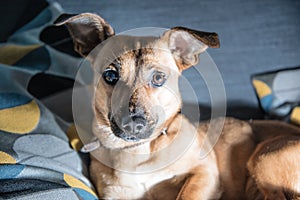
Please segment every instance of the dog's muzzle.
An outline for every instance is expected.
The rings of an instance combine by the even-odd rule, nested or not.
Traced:
[[[116,136],[121,138],[127,141],[135,142],[144,139],[148,138],[151,134],[150,128],[147,125],[147,119],[141,116],[130,116],[132,117],[127,116],[129,117],[124,117],[118,122],[113,118],[112,117],[111,123],[111,127],[113,132]]]

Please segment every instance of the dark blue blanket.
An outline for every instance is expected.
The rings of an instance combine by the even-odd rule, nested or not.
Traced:
[[[9,37],[6,43],[2,43],[0,47],[0,197],[7,199],[49,199],[73,200],[84,199],[86,200],[97,199],[90,182],[87,178],[87,166],[82,160],[78,151],[81,146],[80,140],[76,134],[76,130],[72,124],[66,122],[47,109],[41,102],[28,92],[28,85],[32,78],[37,74],[45,74],[63,77],[74,78],[79,65],[80,59],[56,50],[50,46],[43,43],[40,39],[41,32],[55,20],[63,12],[58,4],[51,4],[32,20]]]

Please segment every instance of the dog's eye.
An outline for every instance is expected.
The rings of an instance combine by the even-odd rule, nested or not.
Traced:
[[[119,73],[116,71],[112,69],[107,69],[103,72],[102,76],[106,83],[111,85],[115,85],[119,79]]]
[[[152,77],[151,84],[156,87],[160,87],[161,86],[165,83],[166,79],[166,75],[162,72],[155,72]]]

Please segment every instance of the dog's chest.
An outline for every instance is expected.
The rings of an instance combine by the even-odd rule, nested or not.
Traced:
[[[179,190],[182,177],[178,177],[172,173],[165,170],[161,170],[155,172],[149,173],[145,173],[141,174],[135,173],[117,172],[114,174],[118,180],[118,184],[111,187],[110,186],[106,189],[112,190],[107,193],[111,193],[114,195],[119,194],[121,199],[125,197],[128,199],[156,199],[155,196],[158,190],[164,189],[164,191],[169,190],[176,191],[174,190]]]
[[[171,194],[177,194],[173,191],[179,191],[188,173],[194,165],[198,165],[201,163],[189,163],[190,156],[183,156],[178,160],[170,165],[164,167],[160,169],[156,167],[157,162],[146,161],[143,165],[138,166],[135,171],[114,171],[114,178],[118,180],[117,184],[115,183],[114,193],[118,192],[119,193],[121,192],[128,197],[130,193],[132,198],[153,199],[158,199],[154,196],[163,189],[164,192],[168,191],[172,191]]]
[[[160,182],[165,180],[169,180],[175,177],[175,175],[171,173],[169,173],[165,171],[158,171],[160,172],[156,172],[141,174],[135,173],[137,174],[127,173],[121,172],[116,174],[120,183],[122,183],[122,185],[127,185],[131,187],[143,189],[141,190],[147,190],[155,185]]]

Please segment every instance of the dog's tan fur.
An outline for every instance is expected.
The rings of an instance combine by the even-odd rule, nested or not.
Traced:
[[[201,124],[197,129],[180,113],[181,101],[178,86],[178,78],[181,72],[198,62],[198,56],[208,47],[219,47],[219,41],[215,33],[207,33],[179,27],[167,31],[159,38],[144,37],[142,42],[133,37],[127,36],[117,36],[113,38],[114,46],[118,48],[122,54],[103,67],[95,52],[90,50],[114,34],[113,29],[101,17],[88,13],[67,18],[66,16],[59,20],[58,25],[66,25],[72,35],[77,52],[89,59],[94,67],[101,72],[108,67],[113,69],[118,66],[123,87],[115,87],[108,85],[100,78],[95,87],[94,102],[95,119],[93,125],[94,133],[101,143],[101,147],[95,151],[91,157],[90,173],[100,198],[107,199],[174,199],[180,200],[211,199],[298,199],[300,192],[300,171],[298,167],[300,160],[300,130],[289,125],[272,122],[246,122],[231,118],[217,119]],[[127,141],[114,135],[111,128],[109,113],[114,113],[117,120],[122,118],[123,112],[115,111],[124,107],[131,112],[140,108],[152,131],[150,136],[139,141]],[[209,124],[216,126],[224,122],[224,127],[218,141],[215,145],[213,150],[203,144],[206,138]],[[168,75],[167,87],[157,88],[151,87],[147,82],[153,70],[162,71]],[[177,150],[188,144],[188,150],[168,165],[164,165],[167,159],[173,155],[182,154]],[[161,120],[160,112],[150,110],[155,104],[163,108],[165,118]],[[116,101],[112,96],[117,96],[119,104],[116,109],[111,103]],[[204,159],[199,159],[199,154],[201,150],[208,154]],[[123,105],[122,102],[128,102],[127,99],[131,99],[129,105]],[[162,134],[163,128],[167,128],[167,134]],[[128,40],[132,46],[127,47],[128,43],[121,43]],[[194,140],[189,139],[195,136]]]
[[[274,121],[255,121],[251,123],[256,142],[258,145],[248,161],[247,167],[251,176],[248,179],[246,189],[247,199],[283,200],[294,199],[292,200],[300,199],[300,169],[299,165],[300,157],[300,128],[282,122]]]

